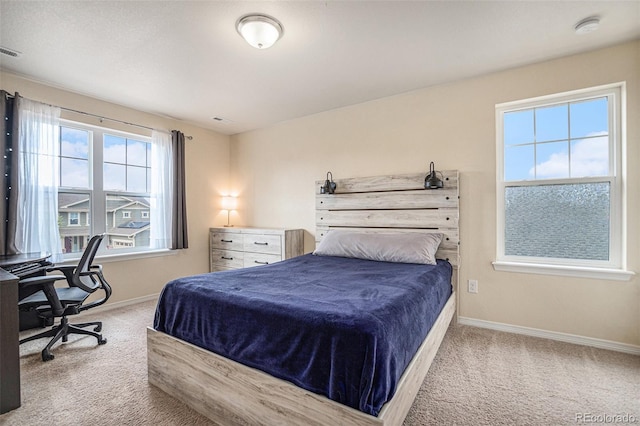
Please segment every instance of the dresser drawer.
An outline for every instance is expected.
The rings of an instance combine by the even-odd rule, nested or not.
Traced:
[[[235,251],[215,249],[211,249],[211,264],[231,268],[240,268],[244,267],[244,253],[239,251]]]
[[[244,255],[244,267],[250,267],[264,265],[273,263],[277,262],[281,260],[281,256],[279,255],[268,254],[260,253],[250,253],[246,252]]]
[[[243,251],[243,235],[239,233],[215,232],[210,232],[210,243],[212,249],[234,250]]]
[[[244,250],[246,252],[252,252],[268,254],[273,254],[281,256],[282,250],[281,236],[275,235],[246,234],[243,236]]]

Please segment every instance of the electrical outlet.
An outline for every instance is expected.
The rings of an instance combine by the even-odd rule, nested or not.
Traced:
[[[478,281],[476,280],[468,280],[468,292],[471,293],[478,293]]]

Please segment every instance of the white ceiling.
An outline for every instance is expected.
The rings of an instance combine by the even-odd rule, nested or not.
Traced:
[[[371,1],[82,1],[0,1],[0,46],[23,52],[19,59],[0,54],[0,68],[51,85],[148,112],[168,116],[228,134],[252,130],[294,118],[503,69],[590,50],[628,40],[640,38],[640,1]],[[236,19],[249,12],[266,13],[281,21],[285,29],[284,36],[270,49],[260,51],[249,46],[235,31]],[[586,35],[575,35],[574,25],[593,14],[601,18],[600,30]],[[222,117],[226,121],[216,122],[212,117]]]

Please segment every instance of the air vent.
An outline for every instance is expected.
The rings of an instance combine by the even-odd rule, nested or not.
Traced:
[[[23,54],[22,53],[5,47],[0,46],[0,53],[1,53],[8,56],[15,57],[19,57]]]
[[[221,124],[228,124],[233,123],[233,121],[223,117],[217,116],[212,117],[213,122],[214,121]]]

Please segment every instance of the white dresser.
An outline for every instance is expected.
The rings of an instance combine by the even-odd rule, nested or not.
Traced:
[[[277,229],[242,227],[221,227],[219,228],[210,228],[210,268],[211,272],[263,265],[298,256],[303,254],[303,238],[304,234],[302,229]]]

